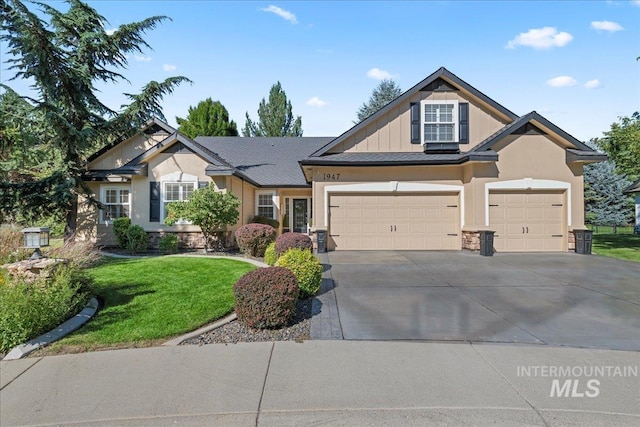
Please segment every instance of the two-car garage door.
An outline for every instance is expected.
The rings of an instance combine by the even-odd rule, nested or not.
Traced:
[[[331,195],[329,205],[330,236],[336,250],[459,250],[461,246],[460,227],[460,202],[458,193],[379,193],[342,193]]]

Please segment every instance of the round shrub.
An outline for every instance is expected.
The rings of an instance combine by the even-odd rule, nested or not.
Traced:
[[[278,257],[282,256],[287,250],[296,248],[299,249],[307,250],[311,252],[313,248],[312,240],[308,235],[301,233],[289,232],[291,233],[284,233],[277,238],[275,242],[275,250]]]
[[[271,242],[267,247],[265,251],[264,259],[265,263],[271,266],[275,265],[275,264],[278,259],[278,258],[275,251],[275,242]]]
[[[271,226],[276,229],[278,229],[280,224],[278,221],[267,217],[261,216],[254,216],[251,220],[250,222],[253,223],[266,224]]]
[[[308,250],[294,248],[289,250],[276,261],[276,266],[284,267],[292,271],[298,280],[298,285],[300,289],[300,298],[308,298],[314,296],[320,288],[322,272],[322,266],[318,259]]]
[[[148,244],[148,235],[142,227],[138,225],[134,225],[129,227],[127,234],[127,244],[126,248],[128,252],[133,254],[142,252],[147,250]]]
[[[131,222],[130,218],[126,217],[122,217],[113,220],[113,232],[115,236],[117,243],[120,248],[126,249],[128,242],[128,231],[131,226]]]
[[[164,254],[170,254],[178,252],[178,237],[174,234],[165,234],[159,239],[158,246],[159,250]]]
[[[286,325],[295,313],[295,306],[299,293],[296,276],[288,269],[280,267],[268,267],[254,270],[242,276],[234,286],[235,310],[239,320],[251,328],[261,329],[282,327]]]
[[[235,235],[237,243],[241,250],[247,255],[255,257],[260,257],[264,256],[265,250],[270,243],[274,242],[276,235],[276,230],[272,227],[268,225],[252,223],[243,226],[236,230]]]

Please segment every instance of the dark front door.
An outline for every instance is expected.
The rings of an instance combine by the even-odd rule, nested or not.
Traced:
[[[307,199],[293,199],[293,232],[306,233],[307,231],[307,222],[308,220],[307,215],[308,203]]]

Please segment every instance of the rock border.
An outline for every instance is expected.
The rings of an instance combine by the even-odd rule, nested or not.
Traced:
[[[36,350],[40,348],[48,345],[62,338],[78,329],[90,320],[94,316],[98,309],[99,305],[98,300],[93,296],[83,310],[56,328],[25,343],[15,347],[1,360],[16,360],[24,357]]]

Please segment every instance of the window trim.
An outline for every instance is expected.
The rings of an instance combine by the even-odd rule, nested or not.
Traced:
[[[271,200],[272,214],[271,219],[276,219],[277,214],[276,195],[276,191],[256,191],[255,196],[255,207],[254,211],[256,216],[260,215],[259,210],[260,207],[265,207],[268,205],[259,205],[260,195],[271,195]]]
[[[166,217],[165,204],[171,202],[165,200],[166,191],[165,188],[166,184],[193,184],[193,191],[198,190],[198,177],[190,174],[179,172],[176,172],[162,176],[160,180],[160,222],[163,223]],[[179,220],[174,224],[179,225],[187,225],[192,224],[192,222],[183,220]]]
[[[100,201],[104,206],[111,205],[128,205],[129,208],[128,213],[129,211],[128,217],[131,218],[132,196],[131,185],[116,185],[111,184],[107,185],[100,185]],[[118,199],[121,190],[128,190],[129,194],[129,200],[127,204],[121,203],[106,203],[106,190],[118,190]],[[105,210],[100,208],[99,224],[109,224],[114,221],[105,218]]]
[[[435,144],[459,144],[460,135],[459,134],[460,121],[459,112],[459,105],[460,101],[456,100],[437,100],[427,99],[420,102],[420,140],[422,145]],[[449,124],[453,124],[453,141],[425,141],[425,133],[424,129],[426,124]],[[453,105],[452,112],[452,122],[425,122],[425,105],[435,105],[433,104]]]

